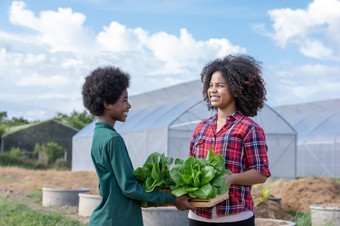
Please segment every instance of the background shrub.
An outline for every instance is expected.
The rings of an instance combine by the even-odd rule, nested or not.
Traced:
[[[11,156],[9,152],[3,152],[5,153],[0,153],[0,166],[16,166],[25,168],[30,169],[45,169],[48,167],[44,164],[42,164],[36,161],[29,160],[25,159],[23,159],[20,157]]]
[[[63,147],[59,145],[55,142],[49,142],[45,145],[46,144],[42,144],[40,145],[39,143],[35,144],[34,154],[35,153],[39,153],[39,160],[40,162],[44,162],[44,157],[45,159],[47,155],[47,163],[48,165],[53,164],[55,163],[57,159],[64,158],[64,153],[65,155],[66,151]]]
[[[21,158],[22,156],[22,152],[19,147],[12,147],[10,150],[9,155],[13,157]]]

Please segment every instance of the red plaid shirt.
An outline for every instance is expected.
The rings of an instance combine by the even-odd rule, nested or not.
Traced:
[[[221,154],[225,157],[226,161],[225,167],[235,173],[240,173],[251,169],[255,169],[262,174],[269,177],[271,175],[269,170],[267,154],[267,148],[264,131],[261,127],[252,120],[239,112],[235,112],[234,114],[228,117],[224,126],[216,133],[217,121],[217,115],[202,121],[195,129],[191,140],[189,156],[193,156],[197,158],[205,158],[210,148],[215,151],[215,154]],[[251,186],[231,185],[229,189],[229,199],[216,205],[218,214],[219,215],[235,214],[244,211],[254,211],[254,205],[251,194]],[[212,208],[197,208],[194,212],[200,216],[205,217],[210,219],[212,215]]]

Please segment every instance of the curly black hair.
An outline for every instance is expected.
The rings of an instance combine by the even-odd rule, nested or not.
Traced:
[[[104,67],[99,67],[93,71],[85,78],[85,82],[82,87],[83,105],[88,109],[90,113],[96,116],[101,116],[104,112],[104,103],[111,104],[116,103],[124,91],[129,87],[130,75],[127,73],[122,71],[118,68],[113,66],[108,66]]]
[[[257,115],[258,110],[262,108],[266,99],[266,94],[265,83],[262,77],[261,62],[256,61],[253,57],[245,55],[229,55],[221,59],[217,59],[206,64],[201,73],[201,81],[203,84],[203,89],[202,91],[204,100],[207,102],[209,110],[214,109],[212,106],[207,93],[210,83],[212,75],[215,71],[220,71],[225,79],[229,89],[232,95],[235,96],[236,109],[246,116],[252,117]]]

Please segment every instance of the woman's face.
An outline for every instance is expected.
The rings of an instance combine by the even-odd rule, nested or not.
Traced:
[[[217,71],[212,74],[212,75],[209,88],[208,87],[207,93],[212,106],[215,108],[222,110],[234,109],[236,105],[235,104],[235,99],[233,95],[232,95],[224,78],[221,72]]]

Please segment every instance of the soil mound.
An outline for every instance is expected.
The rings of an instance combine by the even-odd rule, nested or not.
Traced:
[[[308,212],[310,209],[310,205],[323,204],[340,204],[340,183],[332,179],[328,178],[318,178],[312,177],[310,178],[305,178],[296,180],[289,183],[284,186],[279,193],[278,196],[282,197],[281,204],[282,208],[287,211],[292,210],[299,212]]]
[[[284,210],[281,207],[278,203],[269,199],[265,200],[267,201],[262,202],[255,207],[255,216],[259,218],[263,218],[276,219],[286,220],[290,221],[292,218],[290,214],[289,214]]]

